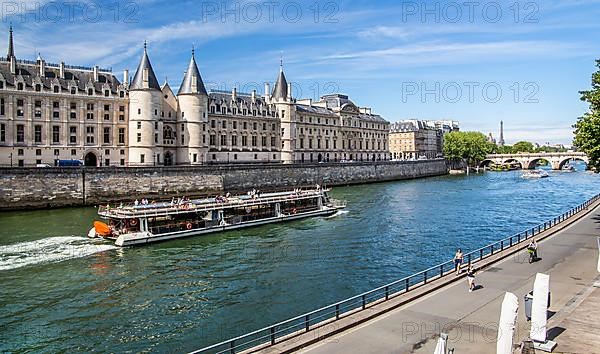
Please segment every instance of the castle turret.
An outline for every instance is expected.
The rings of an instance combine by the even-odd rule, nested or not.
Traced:
[[[146,43],[144,43],[144,51],[139,65],[129,88],[129,159],[130,165],[143,165],[148,166],[161,164],[161,150],[157,146],[161,138],[161,132],[159,123],[162,106],[162,92],[147,54],[147,50]]]
[[[192,48],[192,55],[177,96],[179,103],[178,121],[183,129],[180,133],[177,162],[185,164],[200,164],[204,162],[207,149],[204,145],[205,140],[203,125],[207,122],[208,116],[208,95],[196,63],[194,50]]]
[[[291,97],[291,85],[288,85],[283,68],[283,62],[281,62],[279,75],[272,93],[270,103],[274,104],[280,120],[282,132],[282,145],[281,158],[283,163],[295,163],[295,156],[294,152],[296,143],[296,129],[295,106]]]

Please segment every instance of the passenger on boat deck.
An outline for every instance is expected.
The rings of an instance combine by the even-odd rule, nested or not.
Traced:
[[[123,202],[121,202],[119,206],[119,208],[123,208],[124,206]]]
[[[139,205],[139,201],[136,199],[135,198],[134,205],[134,206],[138,206]]]

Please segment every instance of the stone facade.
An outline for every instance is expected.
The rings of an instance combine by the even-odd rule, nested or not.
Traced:
[[[17,60],[12,49],[12,29],[11,29],[9,50],[6,58],[0,58],[0,165],[9,166],[33,166],[41,164],[53,165],[55,160],[84,160],[90,165],[106,166],[125,165],[128,159],[127,139],[128,117],[128,102],[126,89],[109,70],[97,67],[89,68],[69,66],[62,62],[58,64],[47,63],[40,57],[35,61]]]
[[[130,166],[134,167],[236,163],[288,163],[342,161],[377,161],[390,159],[388,148],[389,123],[370,109],[358,107],[347,96],[339,94],[323,96],[319,102],[294,99],[282,65],[273,90],[266,83],[264,94],[230,91],[206,90],[193,53],[179,89],[176,95],[167,82],[159,86],[145,43],[140,62],[132,79],[125,69],[122,83],[108,70],[49,64],[39,57],[37,61],[17,60],[14,53],[11,27],[7,57],[0,60],[0,166],[19,166],[54,165],[57,160],[81,160],[88,166]]]
[[[305,187],[317,184],[331,186],[378,182],[443,175],[447,173],[446,162],[442,159],[427,161],[420,161],[325,164],[299,164],[287,165],[257,164],[249,166],[224,165],[220,166],[118,168],[62,168],[42,169],[38,168],[0,169],[0,210],[73,206],[130,201],[136,198],[160,199],[165,200],[175,196],[197,196],[221,193],[225,191],[234,192],[245,192],[253,188],[264,190],[289,189],[296,187]]]

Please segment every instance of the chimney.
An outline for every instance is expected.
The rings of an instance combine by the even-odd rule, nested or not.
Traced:
[[[64,61],[61,61],[59,65],[59,78],[61,79],[65,79],[65,65]]]
[[[97,65],[93,67],[93,78],[94,82],[98,82],[99,80],[99,76],[98,74],[99,68]]]
[[[17,74],[16,65],[16,59],[13,55],[11,58],[10,56],[10,69],[12,74],[15,75]]]
[[[271,93],[270,92],[270,84],[267,82],[265,82],[265,98],[266,98],[270,97]]]
[[[255,88],[252,92],[252,102],[255,103],[256,103],[256,92]]]
[[[123,84],[126,88],[129,84],[129,73],[128,69],[125,69],[123,73]]]
[[[237,91],[236,87],[233,87],[232,92],[232,100],[233,102],[237,102]]]
[[[40,59],[39,62],[39,76],[41,77],[45,77],[45,61],[42,59]]]

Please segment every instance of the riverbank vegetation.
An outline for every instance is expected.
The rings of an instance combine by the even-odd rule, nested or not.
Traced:
[[[454,165],[460,164],[463,160],[465,162],[470,166],[476,166],[487,157],[486,156],[494,151],[495,144],[489,142],[484,134],[479,132],[465,132],[459,131],[457,132],[450,132],[444,136],[444,154],[449,161]]]
[[[589,159],[589,167],[598,170],[600,169],[600,59],[597,59],[596,64],[598,70],[592,74],[592,85],[591,90],[584,91],[580,91],[581,96],[581,100],[589,104],[589,111],[582,116],[574,126],[575,130],[575,138],[573,144],[581,151],[585,152]]]

